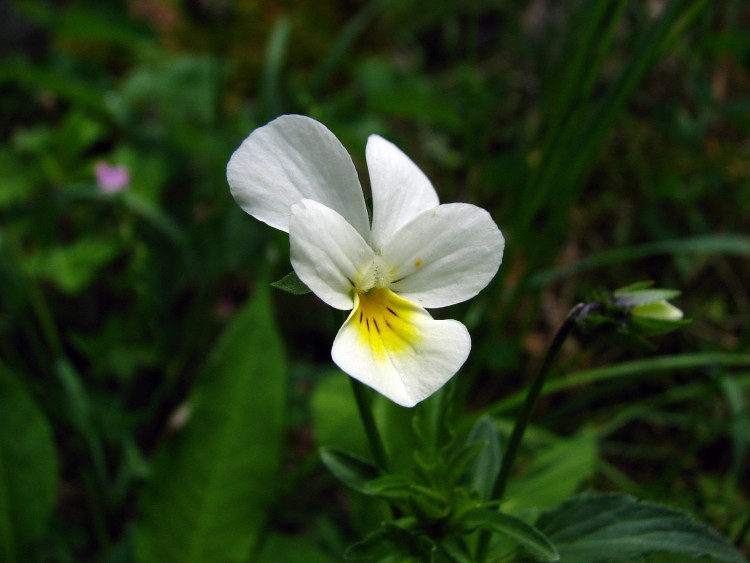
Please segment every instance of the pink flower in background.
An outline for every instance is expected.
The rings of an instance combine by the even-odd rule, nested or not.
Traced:
[[[128,168],[123,165],[117,165],[111,166],[103,161],[98,161],[95,166],[95,175],[98,187],[101,192],[107,194],[113,194],[121,192],[128,186],[130,179]]]

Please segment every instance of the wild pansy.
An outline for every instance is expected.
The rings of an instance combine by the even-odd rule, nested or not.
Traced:
[[[287,114],[252,132],[232,155],[227,168],[228,183],[235,200],[249,215],[290,234],[291,262],[298,277],[324,302],[337,309],[351,311],[335,338],[331,358],[345,372],[402,406],[410,407],[431,395],[449,380],[465,362],[472,344],[467,328],[456,320],[434,320],[425,308],[444,307],[471,299],[491,281],[502,260],[505,239],[488,213],[479,207],[464,203],[440,204],[433,186],[420,169],[393,144],[374,134],[367,139],[366,154],[372,193],[372,224],[353,162],[341,143],[324,125],[308,117]]]

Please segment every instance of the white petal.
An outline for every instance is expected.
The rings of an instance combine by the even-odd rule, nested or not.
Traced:
[[[371,185],[373,202],[372,241],[375,248],[382,248],[396,231],[423,211],[435,207],[439,204],[439,199],[430,181],[414,162],[392,143],[376,135],[369,136],[366,151],[366,156]]]
[[[257,129],[247,137],[231,157],[227,167],[227,177],[231,192],[238,204],[249,214],[275,228],[288,232],[291,207],[302,199],[311,199],[338,211],[364,238],[369,239],[369,221],[359,180],[351,158],[337,138],[322,124],[308,117],[297,115],[285,115]]]
[[[505,244],[503,236],[491,217],[485,210],[468,203],[445,204],[424,212],[401,229],[382,250],[381,255],[391,269],[392,290],[424,307],[443,307],[464,301],[474,296],[490,282],[501,264]]]
[[[299,204],[293,206],[290,227],[291,260],[293,268],[301,280],[320,298],[332,307],[343,310],[351,309],[354,305],[353,284],[373,260],[374,253],[359,233],[337,212],[317,202],[304,198]]]
[[[447,382],[465,362],[471,347],[471,339],[465,326],[458,321],[433,319],[428,312],[387,289],[376,288],[355,298],[355,308],[339,331],[332,349],[332,359],[345,372],[402,406],[410,407],[430,396]]]

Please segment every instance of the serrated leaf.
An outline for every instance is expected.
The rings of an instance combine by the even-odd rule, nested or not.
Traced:
[[[365,460],[351,453],[336,449],[323,447],[320,450],[321,459],[334,476],[347,485],[362,492],[365,492],[365,486],[372,480],[377,478],[380,474],[377,468]]]
[[[687,513],[661,505],[639,501],[633,497],[621,494],[583,494],[566,501],[556,508],[541,515],[535,525],[558,547],[562,562],[585,562],[611,561],[614,553],[621,560],[637,559],[652,553],[663,552],[688,557],[708,556],[717,561],[727,563],[741,563],[747,561],[731,544],[710,527],[695,520]]]
[[[459,522],[469,531],[479,529],[484,530],[510,538],[522,546],[539,560],[544,561],[559,561],[559,555],[557,549],[541,531],[520,518],[509,514],[484,508],[478,508],[469,511],[462,515]]]
[[[22,384],[0,365],[0,561],[11,563],[35,560],[36,543],[41,539],[55,499],[57,475],[57,460],[51,430],[47,421]]]
[[[263,527],[268,508],[274,499],[279,480],[278,469],[284,433],[284,412],[286,389],[286,368],[281,345],[271,311],[268,290],[261,288],[251,301],[240,310],[221,336],[200,373],[188,402],[191,413],[184,430],[160,448],[153,465],[153,478],[140,497],[140,517],[135,530],[136,558],[140,562],[182,563],[247,561]]]
[[[311,291],[306,285],[298,276],[296,272],[292,271],[279,280],[271,283],[271,286],[295,295],[300,295],[310,293]]]

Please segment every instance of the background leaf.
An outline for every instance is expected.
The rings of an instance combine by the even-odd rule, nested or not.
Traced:
[[[283,435],[286,382],[284,357],[270,308],[268,290],[262,287],[254,297],[237,315],[220,339],[200,375],[189,403],[192,413],[185,430],[159,451],[155,461],[153,478],[140,498],[141,518],[136,529],[136,553],[139,561],[178,562],[182,563],[246,561],[250,556],[266,517],[266,512],[275,495],[278,467]]]
[[[529,511],[538,511],[553,507],[576,492],[583,482],[593,477],[597,462],[596,437],[592,431],[584,431],[576,435],[556,442],[536,455],[526,471],[510,481],[503,504],[503,510],[516,514]]]
[[[68,293],[75,294],[80,292],[90,284],[101,269],[117,257],[120,250],[115,242],[109,240],[88,238],[79,240],[69,245],[57,247],[46,251],[42,251],[30,257],[24,265],[27,272],[30,276],[41,277],[52,281],[62,290]]]
[[[280,534],[273,534],[264,540],[264,545],[258,559],[258,563],[329,563],[339,562],[340,558],[334,558],[326,554],[313,544],[298,537],[294,537]]]
[[[34,560],[35,546],[42,536],[56,497],[57,459],[50,428],[46,420],[22,384],[4,368],[0,365],[0,562],[9,563]]]

